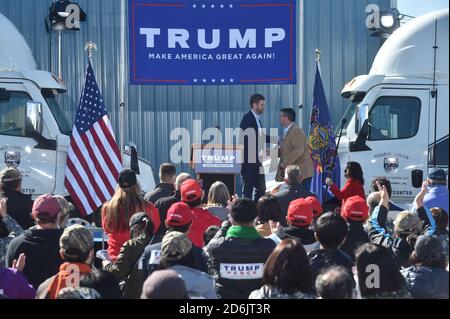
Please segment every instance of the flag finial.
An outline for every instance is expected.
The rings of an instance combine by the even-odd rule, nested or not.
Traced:
[[[320,61],[320,58],[321,50],[318,48],[317,47],[315,51],[316,55],[316,61]]]
[[[88,56],[90,60],[92,60],[93,54],[93,50],[97,50],[97,47],[95,42],[91,41],[87,42],[86,42],[84,50],[88,50]]]

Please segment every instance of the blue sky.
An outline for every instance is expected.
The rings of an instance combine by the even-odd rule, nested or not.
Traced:
[[[400,13],[410,15],[416,17],[425,14],[429,12],[438,10],[446,8],[449,8],[449,4],[448,0],[397,0],[397,7]]]

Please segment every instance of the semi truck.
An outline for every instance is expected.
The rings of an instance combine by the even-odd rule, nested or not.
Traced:
[[[66,87],[51,72],[39,70],[31,50],[23,36],[12,23],[4,16],[0,14],[0,162],[0,168],[15,166],[23,175],[22,192],[29,194],[34,198],[41,194],[57,194],[65,196],[69,195],[64,186],[64,181],[67,153],[70,144],[71,126],[58,102],[60,94],[67,94]],[[138,177],[143,193],[153,190],[155,183],[152,167],[149,162],[137,157],[136,147],[131,144],[124,150],[123,167],[132,167],[135,171],[139,171]],[[71,92],[71,94],[78,94],[81,92]]]
[[[345,85],[340,95],[349,100],[349,104],[335,132],[341,138],[338,150],[340,162],[343,168],[348,161],[358,161],[363,168],[366,194],[370,193],[370,181],[377,177],[387,177],[392,184],[392,200],[406,209],[417,193],[422,181],[427,176],[429,168],[436,167],[442,168],[448,172],[449,148],[449,75],[448,71],[449,43],[448,8],[427,14],[416,18],[398,28],[383,44],[375,58],[369,74],[357,76]],[[341,180],[344,181],[344,169],[341,169]]]

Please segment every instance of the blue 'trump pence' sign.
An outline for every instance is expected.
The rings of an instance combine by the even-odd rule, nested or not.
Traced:
[[[223,85],[262,84],[267,83],[289,84],[296,83],[296,0],[259,0],[221,1],[217,0],[201,1],[173,0],[129,0],[130,84]]]

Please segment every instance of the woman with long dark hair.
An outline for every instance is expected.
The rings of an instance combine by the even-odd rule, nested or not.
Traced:
[[[330,190],[338,200],[342,202],[342,207],[347,198],[357,195],[365,199],[363,171],[359,163],[357,162],[348,162],[344,172],[347,180],[343,188],[341,189],[333,183],[332,179],[328,177],[325,182],[329,187],[330,185]]]
[[[161,223],[158,209],[151,203],[145,201],[142,196],[139,184],[137,181],[136,174],[130,170],[126,169],[119,174],[119,184],[111,200],[106,203],[102,209],[102,226],[108,236],[108,253],[113,262],[115,261],[123,244],[130,239],[130,234],[129,223],[131,216],[138,212],[144,212],[150,217],[156,231]]]
[[[357,275],[357,282],[359,291],[362,299],[412,299],[411,294],[407,291],[406,283],[395,262],[392,254],[390,250],[382,246],[367,243],[360,246],[356,251],[355,256],[355,260]]]

